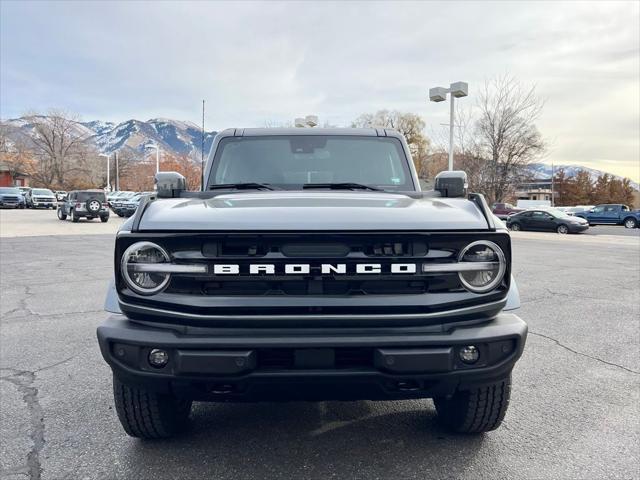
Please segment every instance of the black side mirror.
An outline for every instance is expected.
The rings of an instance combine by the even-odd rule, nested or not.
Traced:
[[[157,196],[160,198],[178,198],[182,192],[186,190],[186,178],[177,172],[158,172],[155,176],[155,181],[157,192]]]
[[[435,190],[439,192],[444,197],[463,197],[467,196],[467,191],[468,185],[466,172],[462,171],[444,171],[435,176]]]

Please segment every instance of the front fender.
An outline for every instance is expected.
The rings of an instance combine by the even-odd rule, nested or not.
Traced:
[[[122,314],[122,312],[119,305],[117,292],[115,287],[115,283],[114,279],[111,279],[109,284],[105,301],[104,309],[108,312],[118,314]]]
[[[508,311],[517,309],[521,307],[519,292],[515,279],[512,274],[511,278],[510,287],[507,296],[507,302],[503,311]]]

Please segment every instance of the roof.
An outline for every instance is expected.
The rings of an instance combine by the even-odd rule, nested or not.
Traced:
[[[334,127],[332,128],[231,128],[223,130],[217,135],[224,136],[244,136],[248,137],[267,136],[290,136],[294,135],[299,136],[321,135],[342,136],[369,136],[392,137],[401,138],[401,135],[396,131],[392,129],[376,128],[342,128]]]

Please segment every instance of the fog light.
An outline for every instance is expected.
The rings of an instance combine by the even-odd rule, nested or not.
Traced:
[[[476,363],[479,358],[479,353],[478,349],[474,346],[464,346],[459,351],[459,356],[461,360],[465,363],[470,364]]]
[[[156,368],[162,368],[168,363],[169,357],[168,353],[166,351],[159,349],[154,349],[149,353],[148,360],[150,365]]]

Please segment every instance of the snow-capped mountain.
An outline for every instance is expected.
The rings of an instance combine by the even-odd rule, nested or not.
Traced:
[[[598,177],[608,172],[603,171],[587,167],[576,165],[553,165],[542,163],[531,163],[527,168],[534,178],[539,179],[549,179],[552,175],[552,170],[556,175],[561,170],[563,170],[566,177],[571,178],[575,177],[579,172],[583,171],[588,173],[592,181],[595,182]],[[640,184],[631,181],[631,186],[636,190],[640,190]],[[609,176],[620,180],[624,178],[620,176],[609,173]]]
[[[159,118],[146,121],[141,121],[133,119],[118,124],[96,120],[85,122],[78,122],[74,124],[73,134],[80,137],[86,138],[88,142],[93,143],[101,153],[111,153],[117,150],[126,149],[142,152],[147,144],[158,144],[163,151],[179,155],[188,155],[199,159],[201,148],[202,136],[200,128],[191,122],[178,121],[164,118]],[[34,135],[33,117],[24,117],[0,122],[10,136],[23,135],[30,136]],[[205,154],[209,150],[216,132],[205,132],[204,144]],[[47,116],[37,116],[38,120],[49,121]]]

